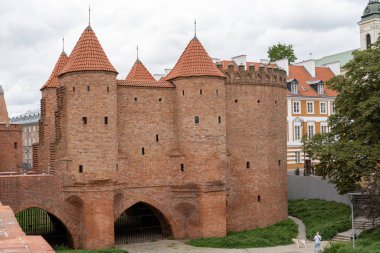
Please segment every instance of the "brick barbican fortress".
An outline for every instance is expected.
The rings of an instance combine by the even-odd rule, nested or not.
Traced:
[[[88,26],[82,34],[69,57],[63,51],[50,77],[42,89],[39,143],[33,146],[34,175],[21,175],[5,176],[0,179],[0,199],[4,205],[8,205],[17,213],[31,207],[41,208],[62,222],[70,237],[71,246],[77,248],[96,248],[113,246],[115,242],[114,222],[134,205],[145,205],[158,217],[161,226],[169,228],[164,232],[174,238],[215,237],[225,236],[228,231],[237,231],[267,226],[287,218],[286,157],[286,72],[277,68],[259,65],[243,66],[230,65],[226,68],[213,62],[197,37],[192,39],[169,74],[157,82],[138,58],[125,80],[117,80],[118,72],[109,61],[92,28]]]

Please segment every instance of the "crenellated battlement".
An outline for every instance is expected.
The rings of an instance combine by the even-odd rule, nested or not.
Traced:
[[[261,65],[257,70],[254,65],[249,65],[247,70],[244,65],[237,66],[233,64],[228,65],[227,69],[223,69],[222,64],[217,64],[218,69],[227,77],[227,84],[257,84],[264,85],[262,84],[269,85],[283,85],[285,88],[286,82],[286,72],[278,67],[267,66]]]

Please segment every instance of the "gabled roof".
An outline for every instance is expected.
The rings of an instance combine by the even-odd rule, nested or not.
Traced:
[[[47,81],[41,89],[42,90],[46,88],[57,88],[59,85],[58,78],[57,78],[59,73],[63,68],[69,59],[67,55],[63,50],[62,53],[61,53],[49,78]]]
[[[166,80],[172,80],[176,78],[183,77],[202,76],[206,76],[225,77],[217,68],[208,54],[198,39],[195,36],[189,43],[186,48],[177,62],[175,66],[165,79]]]
[[[305,96],[309,97],[326,96],[337,96],[337,92],[330,89],[326,84],[324,87],[324,95],[318,94],[317,92],[308,82],[322,81],[325,82],[334,77],[334,73],[328,68],[324,67],[316,67],[316,72],[315,79],[311,76],[304,66],[289,65],[289,74],[288,79],[295,79],[299,82],[298,89],[298,94],[291,94],[288,90],[288,95]]]
[[[89,25],[84,31],[79,39],[72,52],[67,63],[64,67],[59,74],[60,75],[72,72],[85,71],[106,71],[111,72],[118,73],[110,62],[101,45],[98,40],[96,35]]]
[[[126,78],[127,81],[156,81],[152,75],[150,73],[139,59],[137,59],[135,63],[129,73]]]

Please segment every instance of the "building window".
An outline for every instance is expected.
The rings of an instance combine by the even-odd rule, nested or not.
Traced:
[[[295,154],[295,159],[296,163],[300,163],[301,161],[301,152],[300,151],[296,151]]]
[[[145,151],[144,146],[141,150],[142,155],[145,155]]]
[[[366,43],[367,49],[369,49],[371,45],[371,36],[372,35],[368,34],[366,36]]]
[[[332,114],[335,114],[336,112],[335,102],[331,102],[332,108]]]
[[[296,114],[300,114],[301,112],[300,106],[300,102],[298,101],[293,101],[293,113]]]
[[[83,165],[79,165],[79,173],[83,173]]]
[[[221,116],[218,116],[218,122],[220,125],[221,121]]]
[[[104,117],[104,124],[108,124],[108,117]]]
[[[86,125],[87,123],[87,117],[82,117],[83,124]]]
[[[307,103],[307,113],[309,114],[313,114],[314,112],[314,102],[310,101],[308,102]]]
[[[298,92],[298,83],[296,82],[292,82],[291,85],[291,93],[293,94],[297,94]]]
[[[326,102],[320,102],[320,113],[322,114],[326,114],[327,112],[327,106]]]
[[[200,116],[195,116],[195,124],[198,124],[200,120],[199,117]]]
[[[321,128],[321,133],[327,133],[328,131],[328,126],[326,125],[322,125]]]
[[[246,168],[249,169],[250,167],[250,162],[246,162]]]
[[[318,94],[322,95],[323,93],[324,95],[324,89],[323,84],[319,84],[318,87]]]
[[[308,128],[308,137],[311,138],[313,137],[315,132],[314,131],[314,125],[309,125]]]
[[[90,91],[90,86],[87,86],[87,91]]]
[[[17,149],[17,142],[14,142],[14,149]]]
[[[184,169],[184,165],[183,162],[180,166],[181,172],[184,172],[185,168]]]

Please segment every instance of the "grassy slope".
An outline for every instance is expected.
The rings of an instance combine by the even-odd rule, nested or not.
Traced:
[[[355,250],[352,249],[352,245],[351,243],[341,244],[333,244],[328,248],[323,251],[325,253],[380,253],[380,228],[375,229],[377,230],[368,231],[362,234],[355,244],[356,245]]]
[[[281,245],[286,245],[291,243],[291,239],[296,237],[298,233],[298,227],[294,222],[290,220],[286,220],[265,228],[260,228],[252,230],[237,232],[230,232],[226,237],[222,238],[203,238],[190,240],[188,244],[193,246],[200,247],[227,248],[244,248],[265,247],[269,247]]]
[[[345,231],[351,229],[350,212],[350,207],[346,205],[332,201],[316,200],[291,200],[288,205],[289,215],[296,217],[302,220],[306,227],[306,233],[308,239],[312,239],[316,232],[316,231],[320,231],[323,240],[327,240],[332,238],[339,232]]]

